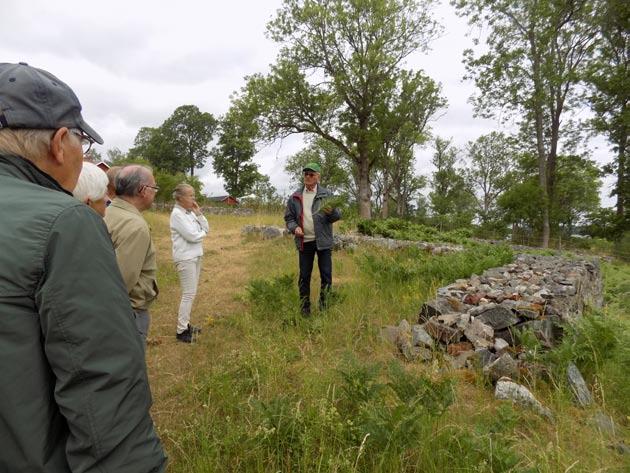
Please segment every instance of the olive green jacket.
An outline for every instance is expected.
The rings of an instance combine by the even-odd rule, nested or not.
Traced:
[[[142,343],[134,322],[134,317],[106,228],[100,216],[63,190],[55,180],[21,157],[0,155],[0,473],[140,473],[165,471],[166,459],[149,414],[151,400]]]
[[[158,289],[156,280],[157,268],[156,252],[151,239],[150,229],[139,210],[118,196],[106,210],[105,222],[113,242],[119,267],[128,292],[132,307],[137,310],[147,310],[153,300],[157,297]]]

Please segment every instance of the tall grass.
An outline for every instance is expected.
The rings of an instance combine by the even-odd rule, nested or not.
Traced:
[[[608,471],[625,466],[622,459],[612,455],[587,421],[587,413],[575,412],[561,383],[549,383],[534,391],[541,401],[553,408],[560,422],[551,426],[534,414],[493,400],[491,389],[473,374],[458,374],[439,364],[406,364],[396,358],[395,351],[379,337],[381,325],[415,317],[423,300],[434,295],[435,288],[491,267],[500,266],[513,259],[510,249],[502,246],[468,245],[463,253],[432,256],[411,248],[393,252],[360,249],[353,253],[334,253],[336,299],[329,309],[305,320],[299,313],[296,275],[297,259],[292,241],[267,242],[248,256],[248,279],[242,294],[243,309],[217,320],[212,328],[203,332],[208,342],[190,348],[186,355],[201,360],[183,384],[169,392],[178,409],[178,423],[159,430],[171,457],[170,472],[321,472],[366,473],[521,472]],[[576,360],[569,337],[554,359],[536,360],[559,365],[570,359],[578,362],[591,384],[604,386],[598,400],[615,411],[617,421],[621,423],[629,389],[622,381],[623,340],[615,328],[615,342],[596,353]],[[585,348],[600,342],[596,335],[609,341],[608,328],[602,329],[600,318],[582,335],[575,335],[572,346]],[[615,283],[607,286],[608,297],[616,301],[626,288],[622,266],[607,273]],[[609,315],[619,323],[621,304]],[[315,271],[313,296],[317,296]]]

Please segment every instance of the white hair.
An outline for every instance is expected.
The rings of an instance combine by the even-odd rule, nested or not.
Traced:
[[[194,191],[194,187],[186,183],[181,183],[176,186],[172,195],[175,200],[179,201],[183,195],[185,190],[190,189]]]
[[[32,161],[36,161],[44,156],[48,153],[50,146],[50,141],[56,130],[36,129],[16,129],[2,128],[0,131],[0,152],[20,156]]]
[[[106,173],[95,164],[88,162],[83,162],[83,166],[76,186],[73,192],[74,197],[83,202],[87,202],[88,199],[92,201],[98,201],[104,198],[107,192],[108,178]]]

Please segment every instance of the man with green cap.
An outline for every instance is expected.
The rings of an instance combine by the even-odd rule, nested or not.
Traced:
[[[332,267],[333,223],[341,219],[341,213],[339,209],[326,206],[325,199],[332,197],[332,193],[327,189],[319,185],[321,168],[318,163],[310,162],[303,169],[303,181],[304,185],[293,193],[288,200],[284,218],[288,231],[294,234],[299,258],[299,280],[300,308],[303,315],[308,317],[311,313],[310,290],[311,275],[316,254],[317,258],[321,282],[319,305],[320,311],[327,307],[327,297],[331,289],[332,281]]]

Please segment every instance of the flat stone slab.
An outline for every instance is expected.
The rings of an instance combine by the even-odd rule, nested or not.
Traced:
[[[495,330],[501,330],[516,324],[520,322],[518,316],[509,309],[501,305],[497,305],[486,310],[480,313],[476,319],[485,324],[490,326]]]

